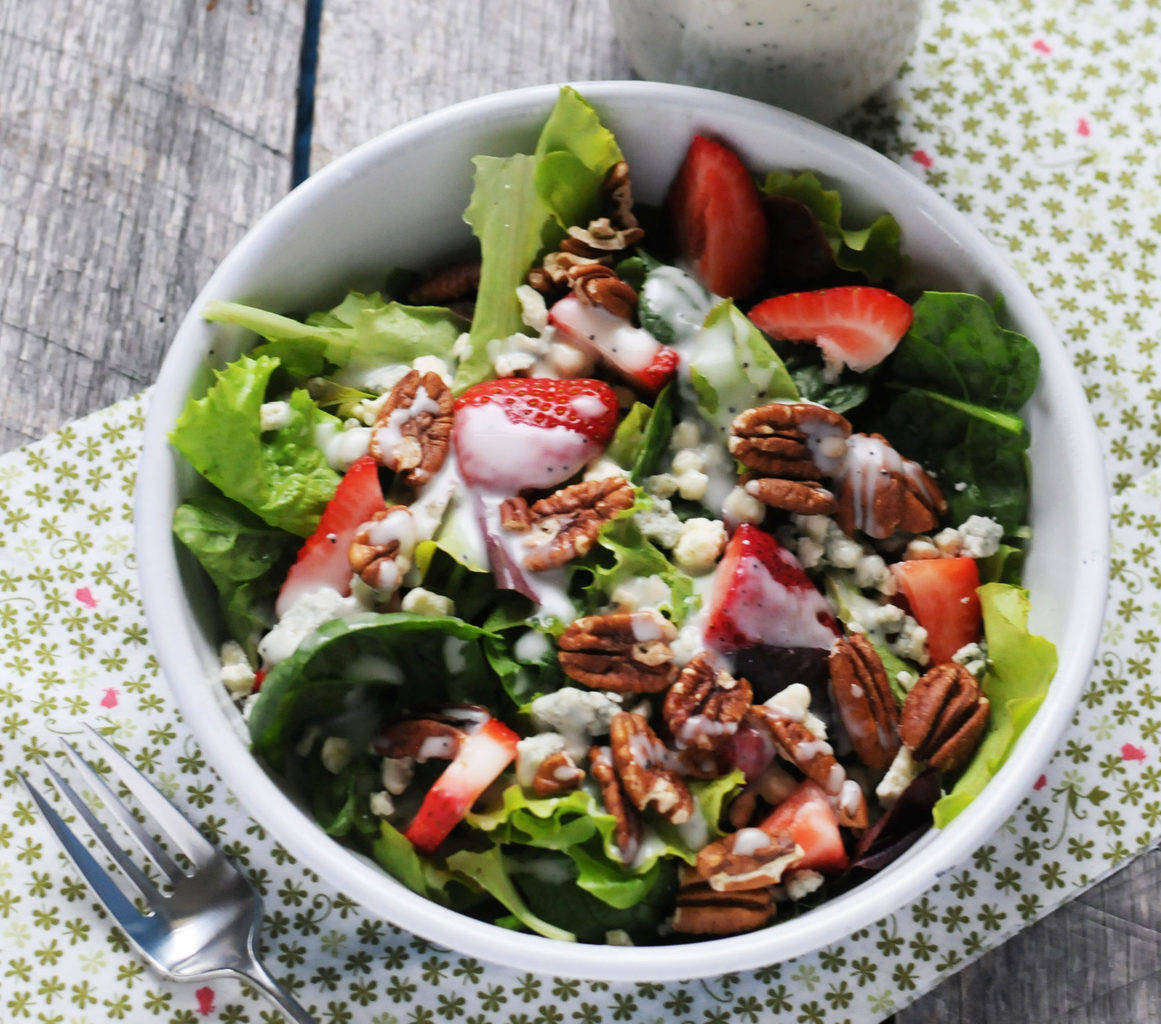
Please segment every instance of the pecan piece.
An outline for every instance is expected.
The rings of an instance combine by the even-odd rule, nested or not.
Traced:
[[[615,769],[610,748],[606,746],[593,746],[589,752],[590,768],[593,778],[600,787],[605,807],[616,820],[614,837],[624,863],[630,863],[635,859],[639,849],[642,832],[640,820],[635,810],[629,802]]]
[[[739,480],[745,492],[771,507],[800,515],[832,515],[837,509],[837,499],[830,490],[817,481],[781,479],[774,477],[762,477],[753,473],[745,473]]]
[[[500,507],[500,520],[502,528],[511,532],[525,532],[531,529],[532,521],[530,510],[527,502],[524,498],[517,496],[502,500]]]
[[[410,486],[417,487],[423,485],[442,467],[447,455],[453,419],[453,399],[447,383],[437,373],[412,370],[397,383],[382,407],[371,434],[369,452],[380,464],[401,475]]]
[[[638,228],[638,221],[633,212],[633,204],[630,175],[627,162],[622,160],[613,165],[607,173],[602,185],[602,190],[612,206],[611,221],[622,228]]]
[[[752,690],[747,680],[734,678],[717,664],[713,655],[703,651],[688,663],[666,695],[663,707],[665,721],[678,749],[691,748],[707,751],[715,750],[735,733],[752,702]]]
[[[394,506],[377,512],[357,530],[348,550],[348,560],[352,571],[360,576],[367,585],[383,593],[389,593],[398,588],[404,575],[410,568],[416,542],[414,523],[410,509],[404,506]]]
[[[569,625],[558,639],[559,665],[569,677],[592,688],[625,693],[657,693],[667,688],[676,678],[678,670],[673,661],[669,643],[677,637],[677,629],[656,611],[628,612],[584,617]]]
[[[396,722],[388,726],[375,735],[371,744],[373,752],[377,755],[395,760],[409,758],[419,763],[429,760],[452,760],[458,752],[460,745],[467,735],[465,731],[449,723],[431,719],[418,719]]]
[[[476,259],[451,264],[434,271],[408,293],[407,302],[413,305],[445,305],[453,301],[474,296],[478,290],[482,260]]]
[[[981,738],[987,723],[990,707],[975,678],[964,666],[950,662],[935,667],[922,676],[908,694],[903,706],[900,730],[902,741],[915,757],[942,771],[948,771],[963,765],[973,753]]]
[[[943,494],[928,474],[916,462],[904,458],[880,435],[855,434],[847,442],[854,457],[848,460],[835,488],[837,503],[836,521],[844,532],[852,536],[857,529],[876,539],[887,539],[897,532],[916,534],[933,530],[947,507]]]
[[[698,853],[696,867],[698,874],[717,892],[732,892],[761,888],[779,883],[786,868],[803,857],[804,851],[789,835],[772,835],[758,828],[744,828],[708,845]]]
[[[642,716],[620,711],[610,722],[610,740],[613,762],[622,785],[636,808],[643,811],[651,807],[673,824],[681,824],[689,820],[694,809],[693,798],[685,782],[676,771],[669,767],[669,753]]]
[[[597,257],[614,252],[619,252],[635,244],[644,236],[644,231],[638,226],[617,229],[608,218],[602,217],[591,221],[586,228],[575,226],[569,227],[567,233],[568,237],[560,245],[562,251],[587,257]]]
[[[623,477],[617,476],[599,480],[587,480],[571,485],[535,502],[529,509],[530,529],[523,543],[528,549],[523,566],[533,572],[560,567],[575,558],[582,557],[590,551],[604,523],[614,518],[616,514],[631,507],[635,499],[633,486]]]
[[[567,751],[560,750],[548,755],[541,763],[532,779],[531,788],[534,794],[539,797],[557,796],[578,788],[585,774],[575,763]]]
[[[612,268],[596,264],[576,268],[567,275],[574,292],[585,304],[599,306],[612,315],[625,319],[632,318],[639,300],[636,291],[626,282],[621,279]]]
[[[837,794],[845,778],[845,772],[835,758],[830,744],[814,735],[802,720],[787,710],[772,704],[760,704],[752,707],[746,717],[746,724],[768,733],[774,741],[781,755],[830,794]]]
[[[857,756],[872,770],[883,771],[889,766],[899,749],[899,708],[880,657],[865,636],[856,633],[835,642],[828,659],[831,691],[840,718]]]
[[[842,459],[851,427],[844,417],[822,406],[812,404],[776,402],[744,411],[734,419],[728,444],[730,452],[747,467],[765,476],[797,480],[817,480],[836,471]]]
[[[680,875],[673,927],[677,933],[699,935],[729,935],[750,931],[768,923],[776,916],[776,905],[772,887],[731,892],[721,892],[714,889],[692,868],[683,868]]]

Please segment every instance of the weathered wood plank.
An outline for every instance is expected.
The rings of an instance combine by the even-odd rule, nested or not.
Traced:
[[[589,0],[453,0],[326,0],[322,21],[314,124],[312,166],[315,170],[357,144],[403,121],[461,100],[504,89],[555,81],[629,77],[631,69],[616,43],[606,3]]]
[[[140,390],[153,379],[177,321],[216,263],[258,215],[288,188],[303,4],[289,0],[110,0],[98,5],[78,0],[0,0],[0,451],[41,436],[69,419]]]

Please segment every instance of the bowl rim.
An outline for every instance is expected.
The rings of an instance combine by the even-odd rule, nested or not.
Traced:
[[[682,980],[754,968],[806,954],[879,920],[926,890],[995,831],[1029,789],[1069,721],[1090,670],[1099,637],[1108,582],[1108,502],[1096,502],[1078,524],[1082,555],[1076,589],[1082,624],[1072,646],[1084,655],[1058,667],[1049,695],[1000,772],[987,784],[988,800],[977,798],[949,826],[922,839],[927,857],[907,860],[905,872],[887,869],[860,886],[806,914],[748,934],[676,945],[619,948],[614,958],[603,945],[575,944],[515,932],[453,912],[402,886],[375,865],[331,839],[260,768],[216,701],[207,700],[191,630],[176,628],[164,610],[184,600],[170,526],[177,467],[167,437],[206,353],[182,339],[201,323],[197,311],[267,232],[291,222],[316,199],[398,148],[467,123],[550,108],[563,82],[499,92],[455,104],[392,128],[333,161],[280,200],[243,237],[217,267],[181,322],[151,394],[135,497],[135,538],[142,597],[153,648],[185,720],[216,771],[250,814],[307,867],[368,910],[431,941],[511,968],[609,981]],[[576,88],[597,105],[606,100],[675,105],[710,121],[717,115],[758,118],[832,150],[856,172],[879,177],[896,190],[899,204],[910,202],[935,217],[977,263],[986,265],[1013,321],[1034,338],[1042,357],[1042,375],[1051,375],[1066,410],[1068,436],[1061,438],[1085,469],[1085,488],[1104,494],[1105,472],[1098,437],[1078,378],[1057,335],[1025,284],[968,219],[934,191],[892,161],[856,141],[800,117],[755,101],[692,87],[641,81],[576,82]],[[238,765],[251,769],[242,786]]]

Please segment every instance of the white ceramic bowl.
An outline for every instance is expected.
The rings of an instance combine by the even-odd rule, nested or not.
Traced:
[[[529,151],[557,88],[538,87],[488,96],[429,115],[388,132],[323,169],[273,208],[222,262],[184,319],[160,374],[149,412],[137,494],[137,547],[143,595],[153,644],[187,722],[216,770],[253,816],[307,866],[372,912],[433,941],[478,957],[531,971],[612,980],[678,980],[755,967],[801,955],[869,924],[913,898],[985,840],[1025,795],[1069,719],[1092,663],[1104,604],[1108,556],[1104,474],[1094,427],[1066,353],[1027,289],[962,215],[911,176],[876,153],[827,129],[759,103],[692,88],[641,82],[605,82],[579,86],[615,131],[632,168],[635,192],[648,202],[660,199],[694,131],[711,131],[733,144],[753,168],[810,168],[841,188],[849,203],[863,212],[891,211],[902,224],[904,243],[926,285],[1003,296],[1009,323],[1033,339],[1042,357],[1042,380],[1027,410],[1032,432],[1034,534],[1025,575],[1033,597],[1032,626],[1057,644],[1061,664],[1047,699],[1002,770],[981,796],[946,829],[931,832],[902,858],[860,886],[799,917],[750,934],[666,947],[615,948],[561,943],[492,926],[451,912],[407,890],[368,861],[327,838],[304,808],[251,758],[234,710],[216,680],[219,633],[211,594],[170,532],[173,510],[194,483],[194,474],[167,445],[166,437],[187,398],[205,387],[209,367],[230,360],[251,343],[243,334],[202,322],[198,312],[209,299],[238,300],[277,310],[325,309],[350,286],[374,287],[388,267],[427,267],[463,249],[471,237],[461,217],[471,189],[471,156]]]

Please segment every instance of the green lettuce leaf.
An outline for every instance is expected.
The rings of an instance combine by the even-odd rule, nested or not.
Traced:
[[[799,394],[783,363],[762,334],[729,300],[724,300],[712,309],[701,328],[684,351],[692,397],[703,418],[716,428],[724,438],[728,436],[732,421],[742,411],[776,399],[797,399]]]
[[[273,600],[298,541],[294,535],[270,526],[238,504],[217,493],[194,496],[175,510],[173,526],[175,535],[195,556],[217,589],[227,628],[231,636],[244,646],[253,661],[257,635],[271,624],[268,606]]]
[[[312,399],[319,407],[343,420],[354,416],[356,408],[361,402],[376,397],[373,393],[339,383],[331,379],[320,377],[311,377],[305,381],[305,386]]]
[[[444,903],[448,885],[453,879],[452,873],[438,867],[417,851],[411,843],[388,822],[379,821],[380,833],[373,845],[372,852],[375,859],[389,874],[408,888],[437,902]]]
[[[248,508],[270,525],[304,537],[312,533],[326,504],[340,480],[315,442],[316,428],[326,423],[337,425],[339,421],[318,409],[305,390],[296,390],[289,396],[289,424],[276,430],[261,432],[259,409],[265,401],[269,378],[279,363],[271,357],[251,358],[244,356],[215,373],[215,380],[204,397],[188,402],[169,438],[187,460],[226,496]]]
[[[638,484],[656,471],[673,429],[675,414],[674,408],[676,396],[673,385],[667,385],[658,396],[652,407],[640,402],[634,403],[619,425],[605,453],[608,457],[630,473],[630,479]]]
[[[487,635],[484,630],[453,617],[430,617],[401,612],[381,614],[367,613],[326,623],[304,640],[290,657],[274,666],[266,677],[248,721],[253,752],[278,769],[284,764],[286,749],[306,722],[335,716],[355,691],[390,687],[396,706],[428,706],[441,701],[493,706],[498,694],[478,641]]]
[[[835,264],[839,269],[862,274],[873,283],[897,276],[904,268],[904,259],[900,250],[901,232],[898,224],[890,214],[882,214],[867,227],[857,230],[842,225],[842,200],[839,191],[824,189],[818,179],[810,171],[796,175],[786,172],[770,172],[763,186],[764,194],[783,196],[801,203],[809,209],[816,219],[833,252]]]
[[[935,825],[944,827],[975,799],[1005,762],[1020,735],[1038,710],[1056,670],[1057,657],[1054,645],[1044,638],[1031,634],[1027,626],[1029,607],[1028,592],[1018,587],[999,583],[989,583],[978,589],[983,616],[988,665],[981,686],[991,705],[991,716],[982,742],[951,792],[942,797],[934,809]]]

